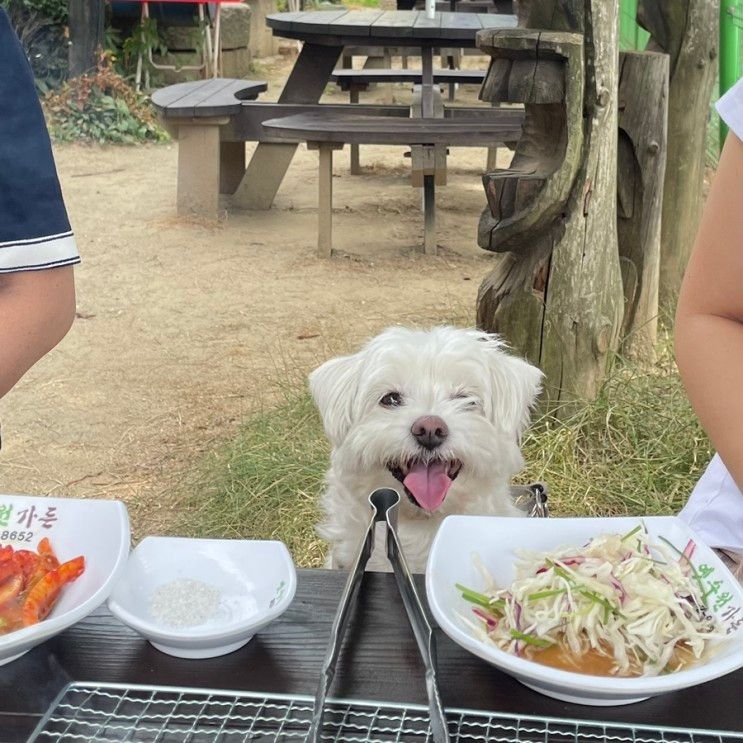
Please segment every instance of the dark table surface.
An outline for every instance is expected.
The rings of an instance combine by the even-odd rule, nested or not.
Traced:
[[[320,44],[347,46],[357,44],[376,46],[439,46],[444,45],[468,47],[475,47],[477,31],[490,28],[515,28],[517,24],[516,16],[504,14],[484,14],[461,12],[437,12],[434,19],[427,19],[425,11],[338,10],[331,11],[284,13],[273,14],[266,17],[266,22],[276,36],[305,40]]]
[[[195,661],[175,658],[159,652],[101,608],[86,619],[7,666],[0,667],[0,742],[24,741],[61,688],[71,681],[108,682],[314,695],[334,613],[345,581],[345,573],[316,570],[300,570],[296,598],[287,612],[238,651],[223,657]],[[742,670],[712,682],[631,705],[612,707],[591,707],[564,703],[536,693],[455,645],[437,629],[441,693],[446,706],[577,719],[743,731]],[[424,671],[392,575],[369,573],[362,586],[359,605],[346,639],[332,693],[335,697],[425,704]]]

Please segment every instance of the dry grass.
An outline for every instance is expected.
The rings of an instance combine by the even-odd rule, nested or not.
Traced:
[[[710,445],[687,402],[667,343],[657,364],[647,369],[617,360],[596,401],[584,405],[567,421],[545,416],[535,421],[523,444],[527,467],[519,480],[543,480],[550,487],[550,503],[553,515],[671,514],[679,510],[711,454]],[[316,503],[329,453],[318,416],[300,379],[285,389],[282,404],[247,420],[237,437],[211,456],[198,471],[187,499],[189,524],[197,525],[199,535],[277,538],[287,542],[299,566],[321,565],[324,548],[312,530],[318,515]]]
[[[320,422],[310,397],[299,385],[287,389],[283,402],[276,408],[262,412],[246,422],[237,437],[209,456],[189,486],[184,523],[177,526],[177,533],[208,537],[276,538],[286,543],[298,564],[305,566],[319,566],[323,563],[324,545],[314,533],[314,525],[318,519],[317,496],[320,489],[329,451]]]
[[[550,505],[554,515],[628,515],[676,513],[683,505],[699,475],[712,455],[711,445],[689,405],[670,352],[666,346],[655,366],[647,369],[619,361],[605,382],[597,400],[584,406],[571,417],[561,421],[548,417],[537,420],[525,439],[524,452],[527,463],[526,479],[546,481],[550,489]]]

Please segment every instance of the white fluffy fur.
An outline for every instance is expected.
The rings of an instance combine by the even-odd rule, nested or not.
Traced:
[[[331,544],[328,567],[347,568],[354,559],[369,518],[368,496],[375,488],[390,487],[401,493],[398,533],[411,570],[423,572],[432,540],[444,516],[454,514],[523,515],[514,506],[508,493],[509,478],[523,466],[519,443],[540,388],[542,373],[524,360],[507,354],[499,338],[479,331],[442,327],[422,331],[393,326],[374,338],[356,354],[330,360],[310,374],[310,388],[332,447],[331,462],[321,503],[325,517],[317,532]],[[463,465],[440,508],[431,514],[412,504],[404,494],[402,484],[388,471],[387,462],[407,460],[423,453],[410,431],[414,420],[423,415],[439,415],[449,427],[449,435],[439,451],[443,459],[459,459]],[[377,538],[369,569],[388,570],[383,545]],[[379,400],[391,391],[403,395],[403,404],[396,408],[382,407]]]

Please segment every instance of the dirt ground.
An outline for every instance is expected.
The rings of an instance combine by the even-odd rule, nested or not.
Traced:
[[[206,452],[231,436],[239,422],[261,406],[270,405],[281,380],[298,378],[330,356],[346,351],[391,323],[472,323],[477,288],[494,257],[476,247],[477,220],[485,202],[480,179],[485,160],[484,149],[454,149],[450,155],[449,185],[438,190],[438,257],[422,256],[422,220],[419,191],[410,187],[404,148],[362,147],[363,176],[352,177],[348,171],[348,149],[338,154],[335,167],[334,236],[339,255],[328,261],[316,258],[316,153],[300,148],[270,212],[229,214],[213,224],[175,217],[176,143],[156,146],[122,147],[57,146],[55,152],[63,190],[83,261],[77,270],[78,318],[68,337],[0,402],[3,438],[0,459],[0,492],[119,498],[128,504],[136,536],[167,531],[177,505],[173,493]],[[269,96],[277,96],[292,60],[278,59],[257,69],[271,81]]]

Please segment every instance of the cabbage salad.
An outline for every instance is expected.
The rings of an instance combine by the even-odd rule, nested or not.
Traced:
[[[708,649],[709,641],[723,637],[722,628],[706,606],[704,587],[690,559],[696,545],[690,541],[683,553],[662,537],[653,544],[644,526],[640,525],[625,535],[605,534],[595,537],[580,549],[561,548],[550,553],[518,552],[517,578],[508,589],[497,589],[482,565],[477,564],[489,586],[483,594],[457,584],[463,598],[473,604],[473,619],[463,618],[480,638],[504,650],[537,661],[539,653],[554,646],[580,670],[579,659],[587,654],[609,658],[608,674],[622,676],[647,676],[676,671],[699,660]]]

